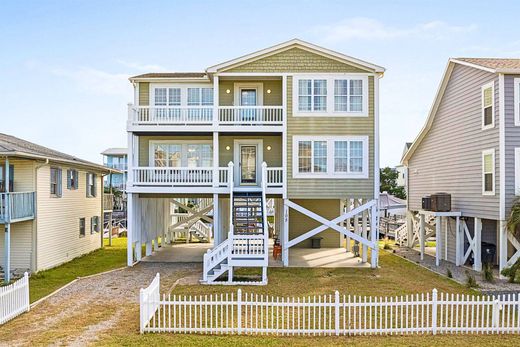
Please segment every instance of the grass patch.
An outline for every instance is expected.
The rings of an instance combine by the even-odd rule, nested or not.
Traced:
[[[54,268],[36,273],[31,275],[30,280],[30,301],[33,302],[49,294],[78,277],[86,276],[102,272],[121,267],[125,265],[127,256],[126,249],[127,238],[114,238],[112,241],[112,246],[108,246],[108,240],[105,238],[105,247],[94,251],[88,254],[81,256]]]

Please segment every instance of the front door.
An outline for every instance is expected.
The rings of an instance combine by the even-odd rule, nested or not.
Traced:
[[[243,185],[255,185],[257,181],[257,144],[241,144],[240,147],[240,184]]]

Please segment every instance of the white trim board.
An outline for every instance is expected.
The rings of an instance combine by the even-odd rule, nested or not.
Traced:
[[[263,83],[259,82],[237,82],[233,84],[234,92],[234,96],[233,105],[236,106],[241,106],[241,98],[240,91],[243,89],[256,89],[257,105],[258,106],[263,106],[263,87],[264,87]]]
[[[482,130],[491,129],[495,127],[495,92],[494,81],[491,81],[481,86],[481,122]],[[485,125],[485,104],[484,106],[485,99],[484,94],[485,90],[491,88],[491,94],[492,100],[491,105],[492,111],[491,109],[492,119],[491,124]]]

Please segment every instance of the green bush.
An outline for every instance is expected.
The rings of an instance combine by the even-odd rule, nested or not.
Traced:
[[[483,264],[482,273],[483,279],[488,282],[493,283],[495,279],[494,280],[493,272],[493,268],[491,264],[489,263],[485,263]]]
[[[503,269],[501,273],[509,279],[509,282],[514,283],[520,283],[520,259],[519,259],[510,267]]]

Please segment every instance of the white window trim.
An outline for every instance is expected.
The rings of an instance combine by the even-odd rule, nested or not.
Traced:
[[[240,93],[241,89],[256,89],[257,97],[257,106],[263,106],[263,83],[234,83],[234,96],[233,105],[236,106],[241,106],[240,103],[241,99],[240,97]]]
[[[369,175],[369,136],[293,136],[292,173],[293,178],[312,179],[318,178],[321,179],[342,179],[346,178],[353,179],[367,179]],[[363,141],[363,171],[359,173],[340,173],[334,172],[334,141]],[[327,141],[327,173],[300,173],[298,166],[298,143],[301,141]]]
[[[520,126],[520,78],[514,78],[514,122],[515,126]]]
[[[516,147],[515,150],[515,164],[514,162],[515,172],[514,176],[515,178],[515,194],[516,196],[520,196],[520,147]]]
[[[496,178],[495,174],[496,170],[495,165],[496,167],[495,156],[495,149],[490,149],[482,151],[482,165],[481,169],[482,175],[482,195],[489,196],[494,196],[495,194],[495,186]],[[485,165],[484,159],[486,155],[488,155],[491,154],[492,156],[492,160],[493,164],[492,169],[493,180],[492,191],[485,191],[485,173],[484,169]]]
[[[368,81],[368,74],[336,73],[332,74],[293,74],[293,116],[296,117],[368,117],[369,104]],[[334,111],[334,79],[359,79],[363,81],[363,108],[362,112],[354,112]],[[299,111],[298,98],[299,87],[298,89],[299,80],[303,79],[323,79],[327,80],[327,106],[326,111]]]
[[[196,144],[209,144],[213,147],[213,140],[150,140],[149,143],[149,167],[155,167],[154,145],[159,144],[170,144],[174,145],[177,144],[181,145]],[[181,162],[186,162],[187,158],[187,151],[184,151],[184,145],[181,153],[182,157],[181,158]],[[212,160],[213,158],[213,154],[214,148],[212,148]],[[182,167],[188,167],[186,166],[179,166]],[[205,167],[200,167],[203,168]]]
[[[493,81],[486,84],[481,87],[481,114],[482,130],[491,129],[495,127],[495,96],[494,85],[494,81]],[[492,120],[491,124],[487,125],[484,124],[484,118],[485,120],[484,113],[484,90],[489,89],[487,88],[491,88],[492,92]]]
[[[209,83],[198,83],[194,84],[178,83],[151,83],[149,87],[149,106],[155,107],[155,88],[180,88],[181,92],[181,104],[176,106],[169,106],[172,107],[188,107],[188,88],[207,88],[214,89],[213,84]],[[212,105],[207,105],[203,107],[212,107]],[[157,106],[160,107],[169,107],[167,106]],[[198,107],[196,106],[190,106],[193,107]]]

